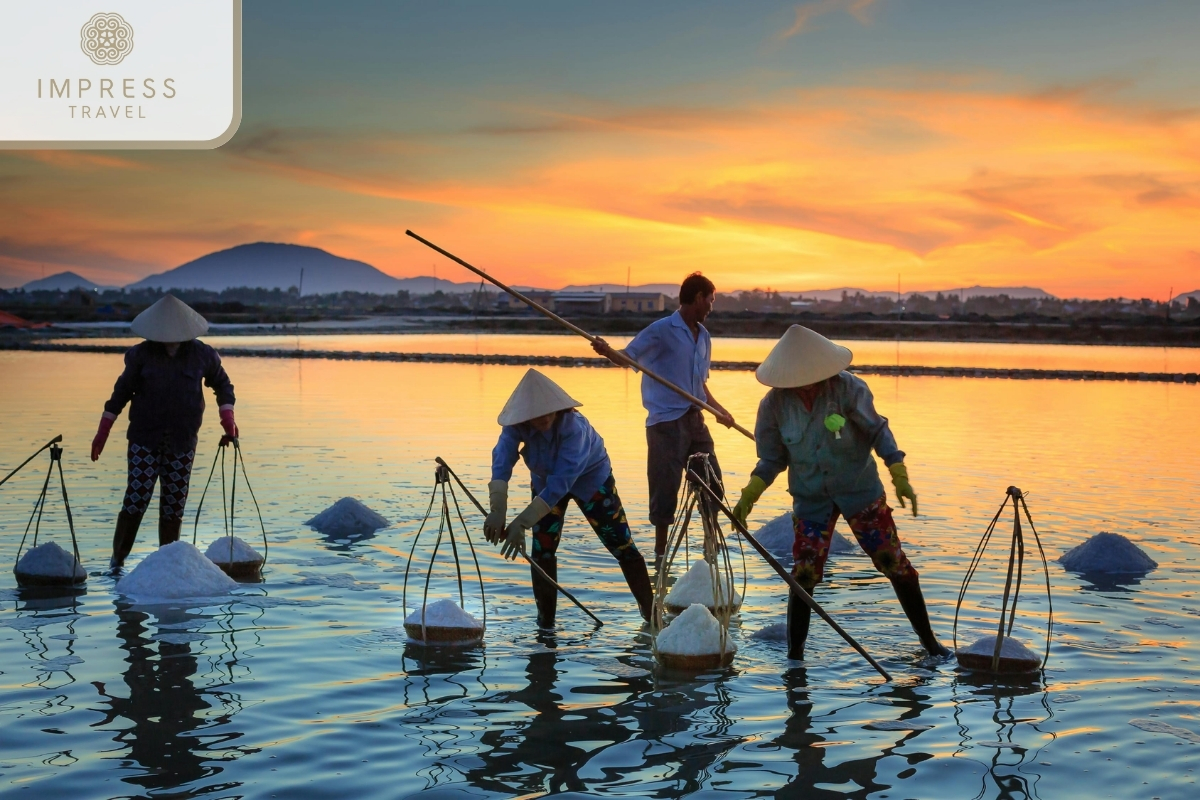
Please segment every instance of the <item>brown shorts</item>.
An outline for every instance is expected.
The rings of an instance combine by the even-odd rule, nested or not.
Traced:
[[[710,462],[719,477],[721,473],[715,454],[713,439],[698,408],[693,408],[679,418],[646,427],[648,449],[647,470],[649,489],[649,520],[655,526],[673,524],[683,475],[688,457],[696,453],[710,453]]]

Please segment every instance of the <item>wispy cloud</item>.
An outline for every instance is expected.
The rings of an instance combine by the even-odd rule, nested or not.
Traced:
[[[868,24],[871,20],[872,8],[877,5],[877,0],[818,0],[796,6],[794,20],[788,28],[778,33],[775,38],[778,41],[785,41],[805,31],[816,18],[835,12],[845,12],[864,24]]]

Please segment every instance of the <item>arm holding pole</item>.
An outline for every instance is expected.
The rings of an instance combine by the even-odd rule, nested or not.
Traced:
[[[532,308],[594,344],[601,340],[496,279],[486,273],[411,231],[407,229],[406,234],[466,268]],[[638,370],[657,382],[681,395],[695,405],[708,411],[721,420],[729,416],[707,402],[695,396],[666,379],[643,367],[635,361],[617,350],[611,350],[617,357],[608,356],[618,363]],[[734,422],[733,427],[744,435],[753,440],[754,436],[750,431]]]

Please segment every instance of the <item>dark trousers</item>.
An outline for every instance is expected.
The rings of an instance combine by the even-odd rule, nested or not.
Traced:
[[[654,526],[671,526],[674,522],[680,487],[688,457],[698,453],[708,453],[712,467],[720,479],[721,471],[715,453],[713,439],[698,408],[692,408],[679,419],[658,423],[646,428],[648,449],[647,472],[649,487],[649,519]],[[719,487],[712,487],[720,494]]]
[[[170,452],[163,447],[152,448],[130,442],[128,452],[128,481],[122,509],[140,519],[147,509],[156,483],[160,483],[160,519],[169,521],[182,520],[189,487],[190,475],[195,454],[194,450],[178,453]]]

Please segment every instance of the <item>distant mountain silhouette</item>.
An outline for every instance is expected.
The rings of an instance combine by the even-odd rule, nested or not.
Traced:
[[[68,291],[79,288],[89,291],[101,290],[105,288],[71,271],[65,271],[40,279],[28,282],[21,287],[26,291]]]
[[[1051,299],[1055,297],[1039,288],[1031,287],[987,287],[978,285],[973,287],[910,291],[901,293],[906,300],[914,295],[923,295],[932,299],[940,292],[945,296],[961,296],[965,299],[980,296],[994,296],[1005,295],[1014,299]],[[802,291],[779,291],[780,296],[793,298],[802,297],[809,299],[828,301],[839,301],[844,293],[850,298],[859,293],[867,297],[877,297],[896,298],[896,291],[874,291],[853,287],[841,287],[839,288]]]
[[[165,272],[149,276],[125,288],[198,289],[213,291],[244,287],[287,290],[291,287],[299,287],[303,269],[303,294],[308,295],[351,291],[380,294],[388,294],[403,290],[426,294],[440,288],[444,291],[469,291],[471,286],[459,289],[460,285],[431,278],[396,279],[363,262],[339,257],[318,248],[289,244],[258,242],[212,253]]]

